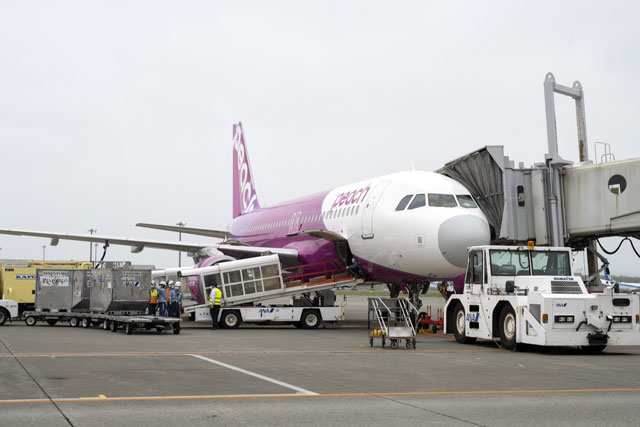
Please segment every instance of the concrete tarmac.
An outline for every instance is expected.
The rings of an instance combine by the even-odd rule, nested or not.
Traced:
[[[499,349],[492,341],[461,346],[449,335],[418,335],[417,349],[383,349],[378,338],[370,348],[366,326],[366,297],[349,296],[346,308],[347,320],[337,325],[308,331],[287,326],[262,326],[242,325],[239,329],[211,331],[206,325],[184,322],[181,335],[137,331],[129,337],[121,331],[114,333],[96,328],[86,329],[40,323],[30,328],[20,321],[0,327],[0,426],[227,425],[322,425],[424,425],[461,426],[548,425],[565,426],[638,425],[640,417],[640,348],[607,349],[603,354],[585,355],[575,349],[532,349],[515,353]],[[428,299],[424,303],[441,307],[442,299]]]

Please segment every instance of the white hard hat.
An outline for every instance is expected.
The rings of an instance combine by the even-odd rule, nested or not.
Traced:
[[[168,283],[169,287],[170,286],[174,285],[174,281],[173,280],[169,280]]]
[[[178,288],[182,287],[181,286],[181,282],[180,281],[176,281],[178,282],[175,282],[175,286]]]
[[[165,286],[166,284],[166,283],[164,280],[160,282],[161,287],[162,286]]]

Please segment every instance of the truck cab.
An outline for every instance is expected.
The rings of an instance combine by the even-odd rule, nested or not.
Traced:
[[[640,303],[638,294],[619,294],[611,287],[607,287],[600,293],[589,293],[580,276],[574,275],[570,248],[558,247],[536,247],[531,244],[527,246],[477,246],[468,248],[468,263],[463,293],[451,295],[445,306],[445,331],[452,333],[460,344],[472,342],[479,338],[492,340],[506,349],[515,350],[520,343],[548,346],[578,346],[588,351],[601,351],[608,345],[640,345]]]
[[[8,319],[10,321],[13,319],[18,317],[18,304],[15,300],[10,300],[0,299],[0,326],[4,325]]]

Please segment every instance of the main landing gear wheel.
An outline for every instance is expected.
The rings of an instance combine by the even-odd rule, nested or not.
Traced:
[[[79,324],[80,323],[78,318],[76,317],[71,317],[69,321],[69,326],[73,327],[77,327]]]
[[[29,316],[25,318],[25,321],[26,325],[30,326],[34,326],[37,322],[36,318],[32,316]]]
[[[222,315],[221,320],[221,325],[225,328],[229,329],[233,329],[238,328],[241,322],[240,313],[236,310],[225,310]]]
[[[466,317],[464,307],[459,303],[454,310],[454,337],[458,343],[466,344],[475,342],[475,337],[466,337]]]
[[[302,320],[301,320],[303,328],[308,329],[313,329],[318,327],[321,321],[321,317],[319,312],[315,310],[308,310],[303,313]]]
[[[499,320],[501,344],[506,350],[517,351],[516,332],[517,334],[516,325],[516,320],[515,313],[510,304],[505,304],[501,311]]]

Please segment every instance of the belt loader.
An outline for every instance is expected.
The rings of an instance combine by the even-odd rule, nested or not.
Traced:
[[[471,343],[478,338],[492,340],[509,350],[516,350],[519,344],[530,344],[542,346],[577,346],[588,352],[598,352],[609,346],[640,345],[640,297],[636,294],[616,293],[613,287],[606,287],[600,293],[589,293],[580,277],[573,272],[571,249],[560,247],[534,247],[531,241],[528,246],[479,246],[469,248],[468,264],[463,293],[451,295],[445,306],[445,332],[453,333],[458,343]]]

